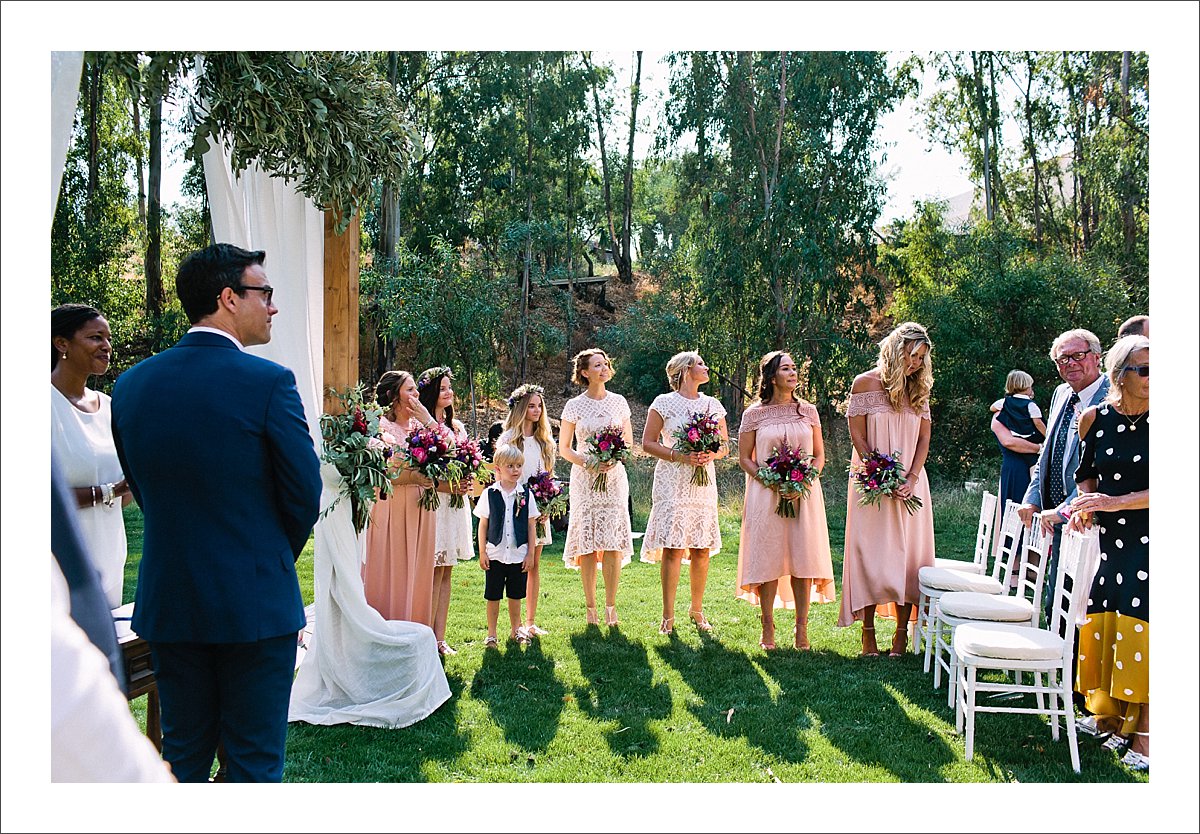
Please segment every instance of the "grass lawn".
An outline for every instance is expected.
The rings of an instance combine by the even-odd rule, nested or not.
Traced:
[[[813,652],[803,654],[785,647],[769,654],[758,648],[758,610],[734,598],[742,477],[730,461],[721,470],[723,552],[712,560],[705,609],[716,630],[703,636],[687,620],[687,575],[681,577],[675,636],[657,634],[661,602],[658,567],[635,560],[622,572],[618,604],[621,628],[586,626],[578,574],[561,566],[562,539],[544,551],[538,622],[551,633],[526,648],[513,643],[485,653],[483,574],[475,560],[455,568],[447,640],[460,652],[444,662],[453,697],[428,719],[404,730],[294,724],[289,728],[285,782],[1140,782],[1090,738],[1080,737],[1082,775],[1072,773],[1065,737],[1053,743],[1047,721],[1037,716],[981,715],[977,720],[975,760],[966,763],[944,687],[935,693],[918,657],[859,659],[859,628],[836,629],[837,603],[812,607],[809,631]],[[935,487],[933,499],[939,556],[970,558],[980,496]],[[824,483],[836,575],[840,577],[845,509],[845,480],[832,476]],[[644,529],[652,464],[642,459],[631,471],[636,530]],[[131,600],[141,548],[141,521],[136,506],[125,511],[130,544],[125,598]],[[305,600],[312,599],[312,542],[298,563]],[[791,612],[776,612],[779,646],[789,645]],[[880,619],[879,644],[887,648],[892,623]],[[133,702],[134,713],[144,722],[144,699]]]

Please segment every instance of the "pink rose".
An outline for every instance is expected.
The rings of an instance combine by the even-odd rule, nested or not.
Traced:
[[[795,482],[799,482],[803,480],[803,473],[798,469],[793,469],[790,473],[790,480]]]
[[[690,441],[695,442],[699,440],[700,436],[699,432],[696,428],[688,429],[687,436]]]
[[[603,451],[607,451],[612,445],[610,441],[606,440],[602,440],[599,444],[599,449]]]
[[[412,451],[412,458],[419,463],[423,463],[427,459],[427,454],[425,450],[418,447]]]

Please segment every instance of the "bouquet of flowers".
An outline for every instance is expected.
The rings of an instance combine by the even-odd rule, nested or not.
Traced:
[[[717,452],[721,446],[718,419],[708,412],[693,412],[680,428],[672,432],[676,442],[675,449],[683,453],[702,452]],[[691,479],[693,485],[703,487],[710,484],[706,466],[695,466]]]
[[[461,466],[450,454],[454,444],[452,436],[445,426],[436,425],[430,428],[419,428],[413,431],[400,446],[396,453],[403,465],[416,471],[434,481],[434,487],[423,489],[418,505],[423,509],[432,511],[437,510],[440,505],[440,498],[436,490],[436,483],[441,480],[450,480],[453,472]]]
[[[631,451],[625,441],[622,425],[609,425],[596,432],[587,442],[587,450],[585,458],[590,466],[611,461],[623,463],[631,457]],[[600,492],[607,492],[607,472],[600,472],[594,477],[591,485],[593,490]]]
[[[470,439],[455,443],[450,450],[449,474],[447,480],[452,484],[457,484],[463,480],[472,479],[483,479],[488,470],[481,450],[477,442]],[[460,509],[464,506],[463,495],[456,493],[452,493],[449,500],[451,508]]]
[[[377,405],[365,402],[363,388],[357,387],[334,393],[342,405],[340,412],[322,414],[319,421],[322,438],[322,460],[333,465],[341,476],[341,484],[337,498],[320,513],[322,518],[329,514],[343,498],[349,498],[355,532],[361,534],[369,522],[370,509],[376,498],[384,501],[393,490],[389,476],[389,465],[396,439],[379,429],[382,410]]]
[[[813,457],[784,443],[782,448],[774,448],[763,466],[759,468],[756,476],[759,481],[770,488],[777,488],[779,499],[775,513],[785,518],[796,518],[796,508],[792,499],[796,496],[806,498],[818,474],[817,470],[813,463]]]
[[[562,484],[553,478],[551,473],[543,470],[530,477],[527,482],[536,501],[541,514],[537,521],[537,534],[539,538],[546,536],[550,520],[563,516],[568,512],[569,503],[567,493]]]
[[[884,496],[895,497],[895,492],[905,481],[904,467],[900,463],[900,451],[895,451],[890,455],[873,449],[870,454],[862,460],[862,467],[851,467],[850,471],[852,482],[856,491],[861,494],[860,505],[865,506],[877,505]],[[910,516],[923,505],[921,499],[914,495],[900,500]]]

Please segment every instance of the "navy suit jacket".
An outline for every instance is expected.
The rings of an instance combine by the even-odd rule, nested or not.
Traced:
[[[1064,382],[1057,387],[1052,397],[1047,428],[1047,437],[1032,473],[1030,484],[1024,497],[1024,503],[1032,504],[1043,510],[1048,509],[1048,480],[1053,477],[1062,478],[1065,497],[1062,507],[1070,503],[1077,494],[1077,488],[1074,478],[1080,459],[1080,446],[1077,430],[1068,430],[1067,447],[1064,452],[1062,472],[1051,472],[1052,441],[1056,437],[1059,425],[1064,417],[1065,406],[1072,392],[1071,386]],[[1109,379],[1103,375],[1100,385],[1088,403],[1080,402],[1076,409],[1076,415],[1088,407],[1097,405],[1106,398],[1109,387]]]
[[[119,377],[112,394],[112,428],[117,451],[131,489],[144,514],[144,549],[140,565],[132,629],[150,642],[248,643],[297,631],[306,623],[294,564],[317,519],[321,489],[319,464],[292,371],[274,362],[240,351],[230,339],[214,333],[188,333],[177,345],[134,366]]]

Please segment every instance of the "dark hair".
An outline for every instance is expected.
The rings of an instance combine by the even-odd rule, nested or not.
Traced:
[[[51,335],[52,339],[61,337],[69,340],[88,322],[94,319],[103,317],[100,311],[88,305],[73,303],[69,303],[58,306],[51,311]],[[60,352],[54,346],[52,341],[51,370],[55,368],[60,357]]]
[[[408,372],[400,370],[389,370],[380,377],[375,389],[376,402],[385,409],[390,408],[404,382],[412,376]]]
[[[443,378],[449,378],[453,381],[453,375],[448,367],[434,367],[421,372],[419,379],[423,381],[418,387],[418,399],[426,408],[436,421],[436,405],[440,392],[440,385]],[[445,410],[445,424],[453,429],[454,412],[452,402]]]
[[[784,355],[792,356],[788,351],[779,350],[767,353],[760,359],[760,371],[758,392],[759,404],[768,405],[774,394],[775,383],[774,378],[777,373]],[[800,412],[798,392],[798,387],[792,391],[792,398],[797,404],[796,409],[798,415]]]
[[[1149,320],[1149,315],[1137,315],[1128,319],[1120,325],[1117,335],[1118,339],[1131,335],[1145,336],[1145,327]]]
[[[503,432],[504,428],[504,422],[497,420],[491,424],[488,430],[488,439],[494,443],[500,436]]]
[[[264,263],[266,252],[261,250],[249,251],[228,243],[217,243],[191,253],[180,266],[176,278],[176,290],[184,311],[191,323],[195,324],[218,309],[218,300],[224,288],[230,288],[241,293],[241,279],[248,266]]]

